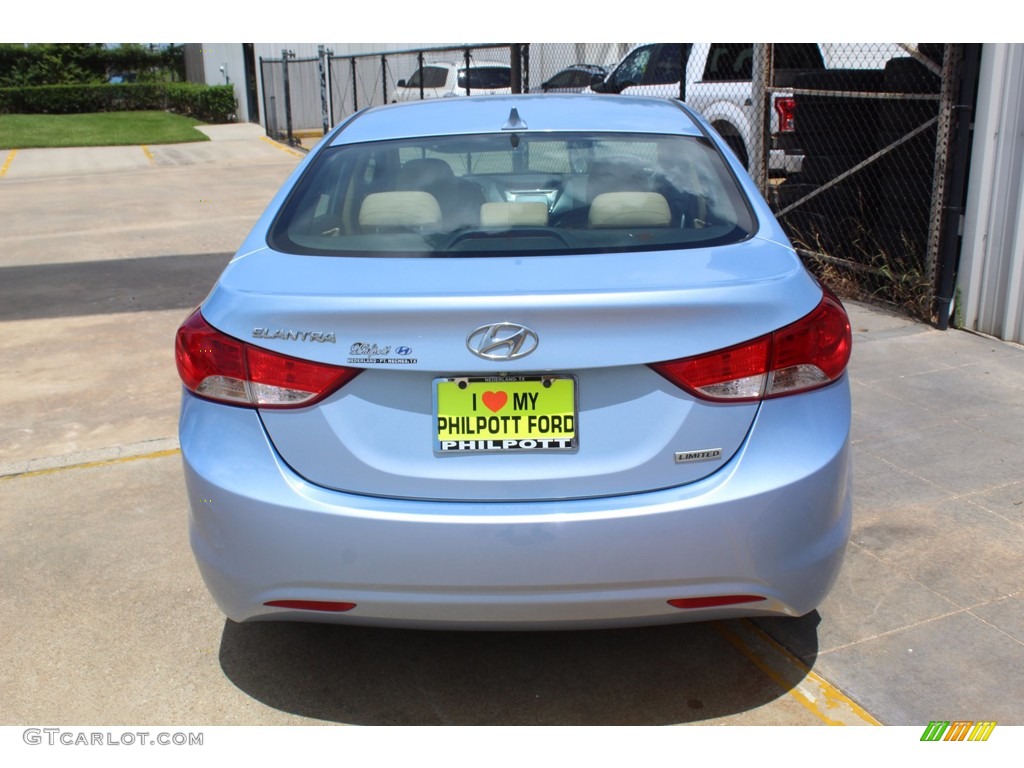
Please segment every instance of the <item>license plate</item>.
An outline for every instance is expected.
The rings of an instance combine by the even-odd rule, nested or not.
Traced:
[[[480,452],[571,451],[578,447],[577,419],[576,378],[565,375],[485,377],[455,377],[434,379],[435,427],[435,452],[440,454]]]

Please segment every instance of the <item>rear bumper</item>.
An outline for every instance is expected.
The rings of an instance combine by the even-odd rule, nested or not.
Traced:
[[[232,620],[296,620],[391,626],[475,629],[552,629],[645,625],[750,615],[799,616],[814,609],[829,590],[840,567],[851,524],[849,464],[849,386],[846,378],[818,392],[765,402],[742,449],[714,476],[683,487],[627,496],[538,503],[443,503],[356,496],[314,486],[295,474],[276,454],[255,411],[210,403],[184,394],[180,425],[181,447],[191,509],[190,540],[204,580],[221,609]],[[761,595],[763,601],[721,608],[682,610],[669,606],[666,600],[730,594]],[[350,601],[357,607],[343,614],[268,608],[266,601],[279,600]]]
[[[783,175],[799,173],[802,169],[804,158],[804,152],[800,147],[795,132],[773,133],[773,144],[769,154],[769,170]]]
[[[769,155],[769,171],[781,175],[786,175],[799,173],[802,169],[804,158],[803,153],[799,150],[793,150],[771,149]]]

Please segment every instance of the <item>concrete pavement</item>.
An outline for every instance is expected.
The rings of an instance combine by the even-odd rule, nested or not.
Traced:
[[[9,160],[0,187],[5,226],[0,234],[0,454],[0,655],[10,662],[0,681],[0,722],[67,724],[512,723],[535,724],[815,724],[839,720],[922,726],[935,719],[984,719],[1024,725],[1024,604],[1024,348],[957,331],[942,332],[876,308],[850,303],[856,345],[850,371],[854,396],[855,528],[840,582],[818,611],[797,621],[730,622],[614,632],[527,634],[406,632],[287,624],[236,625],[225,621],[207,595],[187,549],[185,500],[176,441],[178,386],[172,358],[173,330],[204,294],[251,224],[298,160],[296,151],[266,140],[249,126],[223,126],[204,144],[111,152],[23,150]]]
[[[854,331],[854,353],[850,369],[853,390],[854,528],[840,581],[816,614],[795,622],[763,621],[760,625],[886,724],[913,724],[938,719],[988,719],[1024,725],[1024,708],[1014,691],[1024,690],[1024,369],[1024,348],[957,330],[943,332],[875,308],[848,303]]]

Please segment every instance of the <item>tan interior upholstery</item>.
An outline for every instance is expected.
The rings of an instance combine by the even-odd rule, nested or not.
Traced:
[[[364,228],[381,227],[431,227],[440,225],[442,218],[441,210],[437,200],[430,193],[419,191],[396,191],[369,194],[362,204],[359,215],[359,225]]]
[[[633,227],[651,227],[668,226],[671,222],[671,213],[667,201],[663,195],[653,192],[611,192],[600,194],[594,198],[590,208],[588,224],[592,228]]]
[[[547,206],[541,202],[524,202],[520,203],[506,202],[494,202],[482,204],[480,214],[480,222],[483,227],[533,226],[546,226],[548,222],[548,213]]]

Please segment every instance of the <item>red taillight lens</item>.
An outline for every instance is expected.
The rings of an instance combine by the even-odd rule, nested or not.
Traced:
[[[774,106],[779,118],[779,132],[793,132],[795,129],[795,122],[796,100],[792,97],[777,97],[774,103]]]
[[[198,396],[217,401],[264,408],[284,408],[310,405],[328,395],[353,378],[361,370],[301,360],[252,346],[219,332],[207,323],[197,309],[178,330],[176,341],[176,361],[179,374],[186,388]]]
[[[767,375],[771,345],[771,336],[765,336],[747,343],[706,355],[655,365],[655,369],[676,383],[707,399],[741,400],[758,399],[762,396]]]
[[[773,333],[771,372],[766,397],[774,397],[823,386],[837,379],[846,370],[852,350],[852,336],[848,317],[839,299],[827,291],[822,301],[814,311],[795,323]]]
[[[848,317],[839,300],[828,290],[816,309],[791,325],[743,344],[699,356],[651,365],[653,369],[677,385],[703,399],[730,402],[750,401],[793,394],[825,386],[840,377],[846,368],[851,355],[852,338]]]

